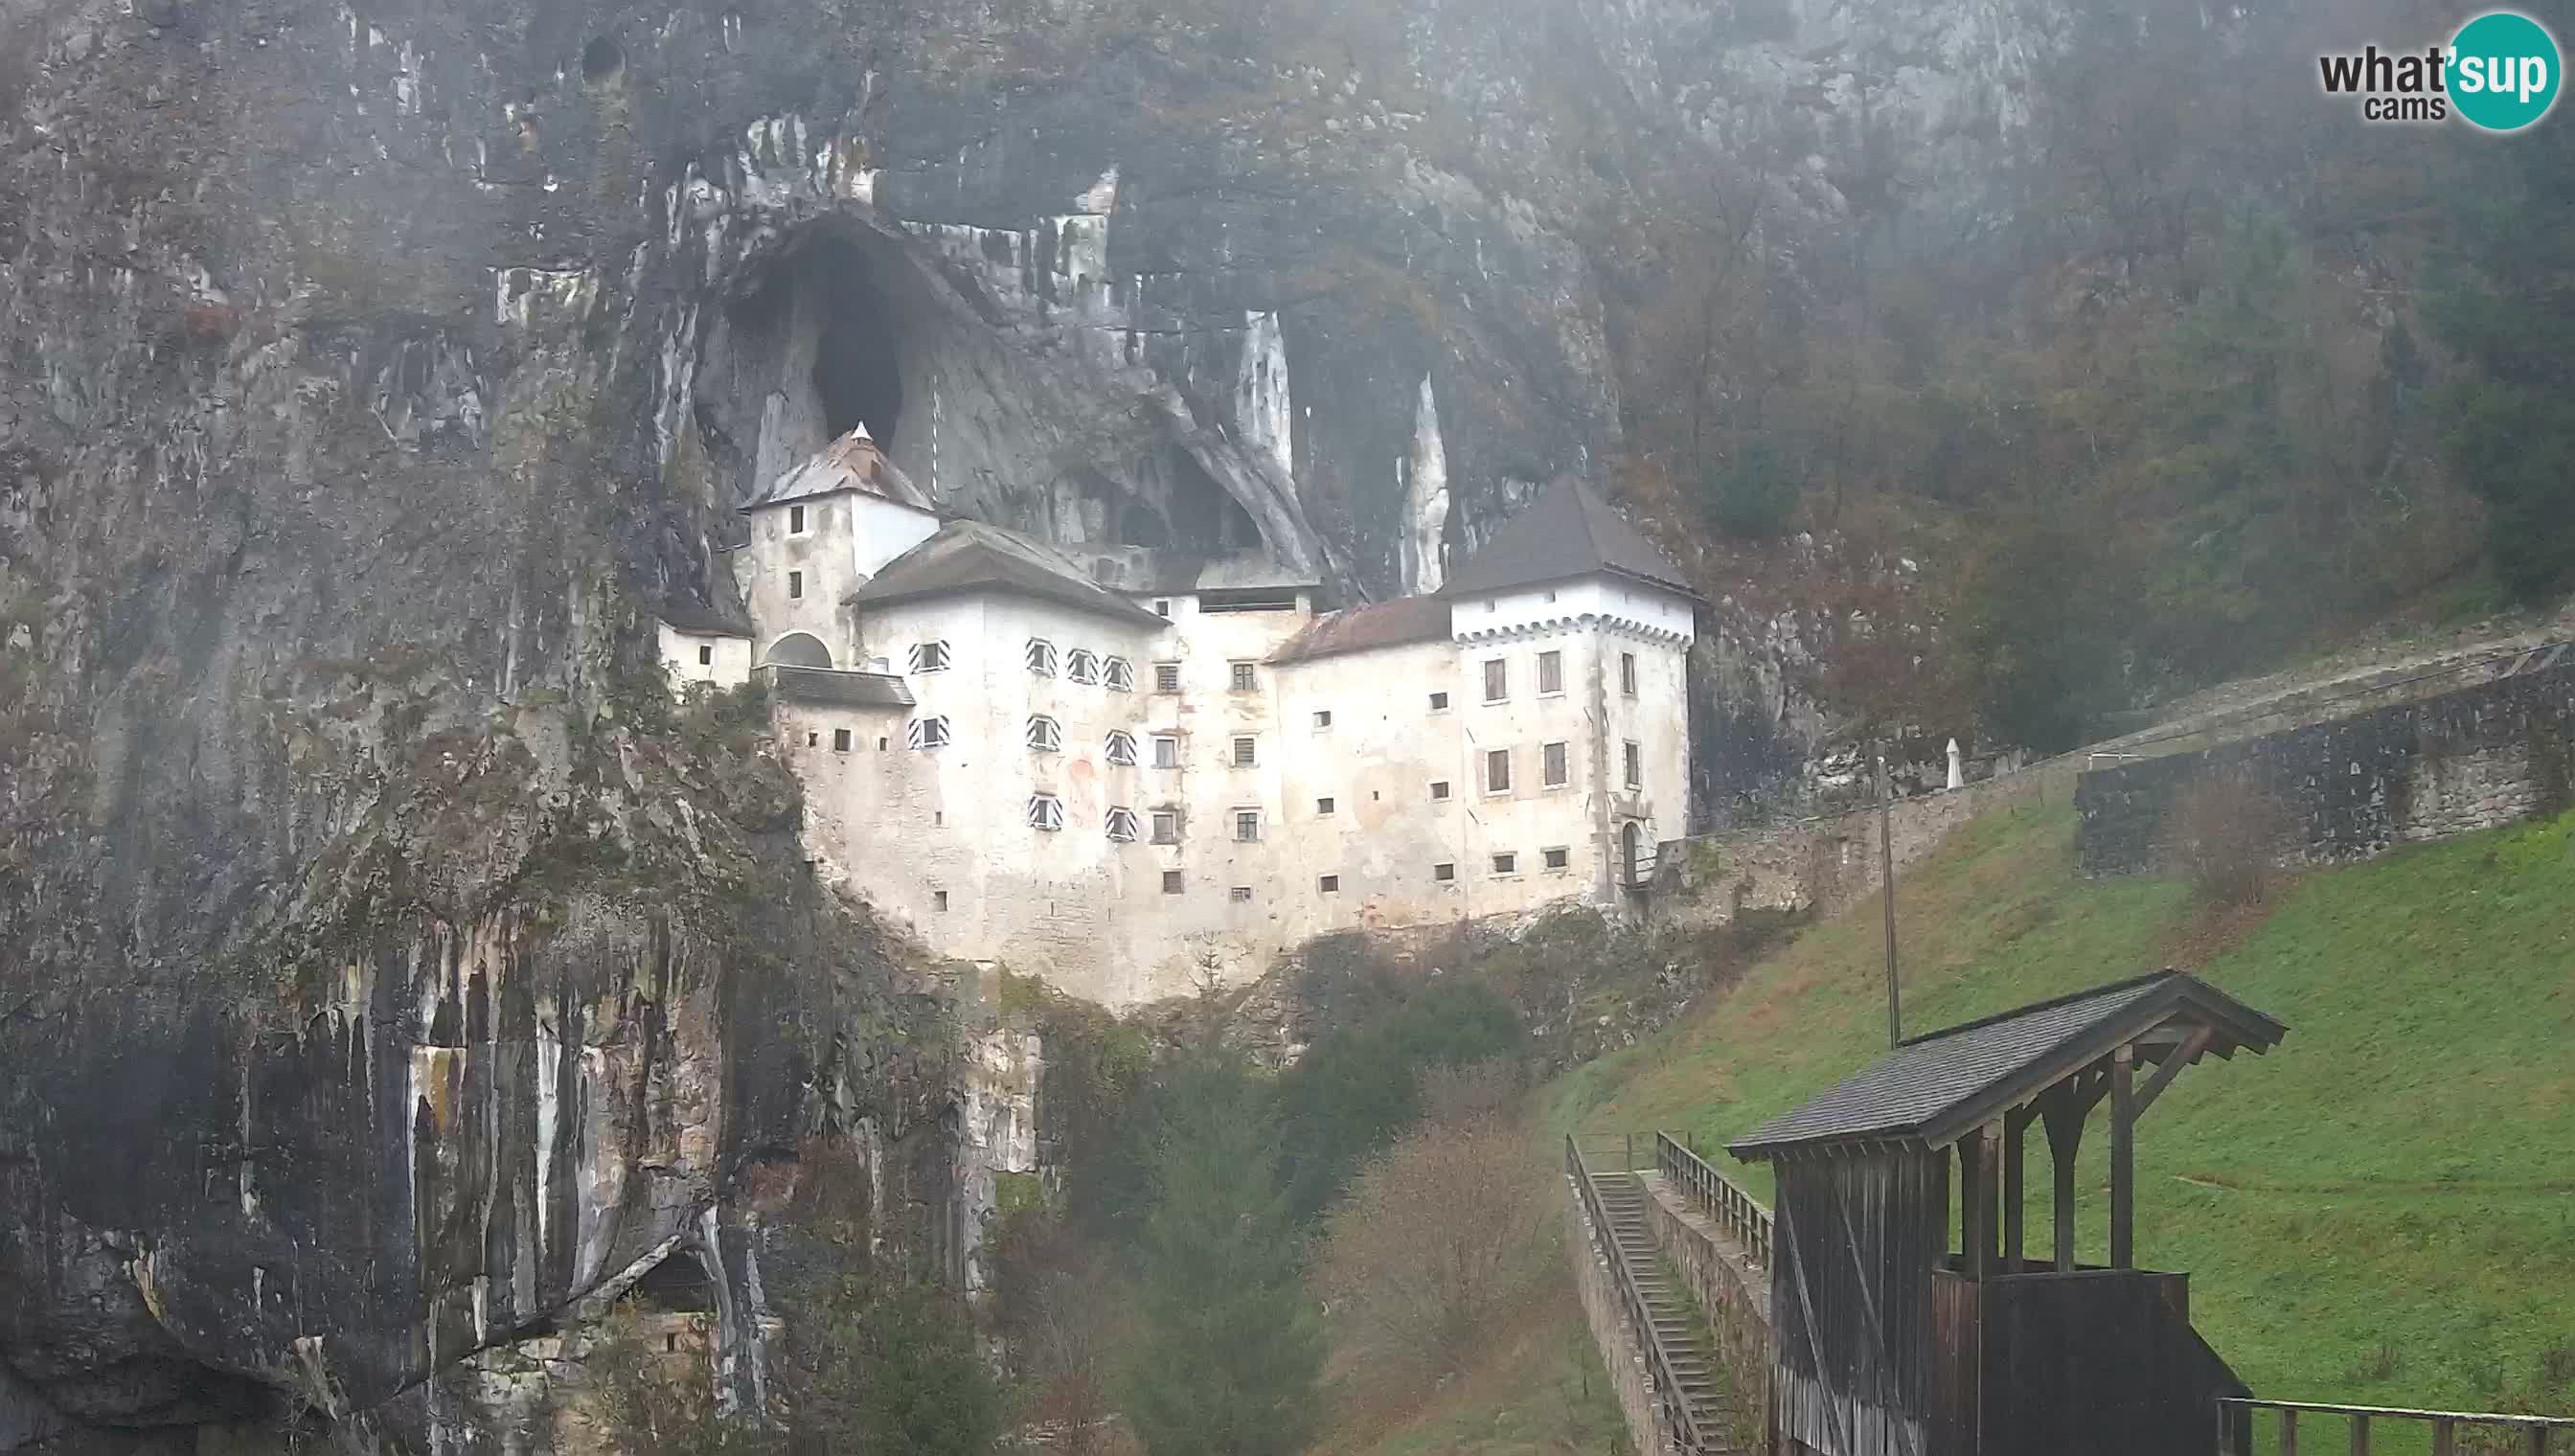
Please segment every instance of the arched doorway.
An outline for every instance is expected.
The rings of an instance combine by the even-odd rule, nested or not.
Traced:
[[[786,635],[773,644],[763,659],[764,665],[782,665],[829,670],[834,667],[832,657],[823,643],[810,634],[799,632]]]
[[[1640,825],[1637,821],[1629,820],[1624,823],[1621,830],[1622,881],[1631,886],[1639,884],[1641,837]]]

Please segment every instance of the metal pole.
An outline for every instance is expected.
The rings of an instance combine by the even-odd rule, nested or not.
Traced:
[[[1880,742],[1877,763],[1879,781],[1881,870],[1884,919],[1888,1029],[1890,1050],[1901,1044],[1901,1027],[1891,835],[1891,790],[1885,746]]]

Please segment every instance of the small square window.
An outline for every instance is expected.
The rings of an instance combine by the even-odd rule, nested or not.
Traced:
[[[1563,691],[1561,651],[1549,651],[1538,654],[1538,690],[1541,695],[1560,695]]]
[[[1052,831],[1061,830],[1064,823],[1064,814],[1061,801],[1056,795],[1040,793],[1030,797],[1027,813],[1027,821],[1031,827]]]
[[[1238,842],[1254,842],[1260,839],[1260,816],[1257,810],[1241,810],[1235,814],[1235,837]]]
[[[1025,659],[1028,671],[1034,676],[1051,677],[1056,676],[1058,665],[1057,650],[1050,641],[1040,638],[1031,638],[1027,645]]]
[[[1071,682],[1088,686],[1096,686],[1099,681],[1099,661],[1097,655],[1088,650],[1075,649],[1066,657],[1066,675]]]
[[[950,646],[945,640],[913,644],[909,650],[909,672],[921,674],[948,670],[951,664]]]
[[[1156,599],[1154,606],[1154,611],[1157,615],[1168,619],[1171,615],[1171,603],[1169,599]]]
[[[1567,743],[1559,741],[1544,744],[1542,750],[1542,771],[1544,785],[1548,787],[1562,787],[1568,782],[1568,760]]]
[[[1448,780],[1433,780],[1429,786],[1429,796],[1434,800],[1444,800],[1450,796],[1450,786]]]
[[[1547,603],[1553,603],[1557,601],[1557,592],[1552,589],[1544,591],[1544,601]]]
[[[1234,737],[1232,748],[1232,763],[1239,767],[1257,765],[1257,738],[1248,735]]]
[[[1132,666],[1125,658],[1112,656],[1102,663],[1105,685],[1114,692],[1132,692],[1133,684]]]
[[[1508,875],[1516,873],[1516,854],[1511,852],[1499,852],[1491,855],[1491,870],[1494,875]]]
[[[845,728],[834,729],[834,750],[843,752],[850,751],[853,745],[853,739],[852,730]]]
[[[949,908],[949,891],[943,889],[933,890],[934,909],[940,912],[946,912]]]
[[[1105,821],[1105,833],[1110,840],[1121,843],[1133,842],[1137,836],[1138,824],[1135,812],[1130,808],[1123,806],[1113,806],[1108,811]]]
[[[1334,798],[1327,796],[1315,799],[1315,811],[1318,816],[1328,816],[1334,813]]]
[[[1636,741],[1628,740],[1623,742],[1623,764],[1625,786],[1631,789],[1637,789],[1642,787],[1641,754],[1640,746]]]
[[[878,749],[882,751],[888,748],[889,742],[889,737],[881,735],[878,741]]]
[[[1455,864],[1451,862],[1438,862],[1432,866],[1434,880],[1438,882],[1452,882],[1455,878]]]
[[[1621,653],[1620,658],[1620,682],[1622,695],[1630,697],[1637,696],[1637,676],[1635,655],[1631,653]]]
[[[1177,869],[1167,869],[1162,872],[1162,889],[1165,894],[1178,894],[1184,892],[1184,872]]]
[[[1542,856],[1544,867],[1551,870],[1559,870],[1567,868],[1569,863],[1569,850],[1563,846],[1543,849]]]
[[[943,717],[912,720],[908,726],[908,747],[915,749],[933,749],[946,746],[950,740],[949,721]]]
[[[1510,754],[1508,749],[1492,749],[1485,753],[1485,788],[1488,793],[1507,793],[1511,787],[1511,775]]]
[[[1178,693],[1181,689],[1181,668],[1179,663],[1155,663],[1155,692],[1166,694]]]
[[[1428,694],[1428,707],[1430,712],[1435,713],[1445,712],[1449,706],[1449,695],[1445,692],[1436,692]]]
[[[1107,761],[1114,766],[1135,766],[1138,761],[1136,741],[1133,735],[1123,730],[1113,729],[1106,735],[1105,750]]]
[[[815,746],[819,746],[820,738],[819,731],[809,731],[807,735],[807,746],[811,747]]]
[[[1318,891],[1324,893],[1336,893],[1339,888],[1339,876],[1331,874],[1318,876]]]
[[[1507,679],[1506,660],[1498,658],[1486,660],[1483,664],[1483,700],[1488,703],[1504,701],[1507,697]]]
[[[789,595],[791,599],[802,599],[804,595],[804,574],[800,571],[790,571],[789,576]]]
[[[1174,809],[1155,809],[1151,813],[1152,833],[1152,842],[1158,844],[1174,844],[1180,842],[1180,813]]]
[[[711,666],[713,657],[712,645],[700,645],[697,650],[698,661],[701,666]]]
[[[1313,725],[1317,729],[1331,728],[1332,718],[1331,711],[1314,711],[1313,718]]]
[[[796,535],[804,534],[807,530],[806,507],[799,505],[790,507],[789,529],[790,533]]]
[[[1231,899],[1237,902],[1250,902],[1253,897],[1252,887],[1247,885],[1232,886]]]
[[[1257,687],[1256,665],[1250,662],[1238,662],[1230,664],[1230,682],[1233,691],[1242,692],[1254,691]]]
[[[1180,763],[1180,743],[1177,736],[1159,735],[1153,738],[1153,766],[1163,769],[1177,768]]]

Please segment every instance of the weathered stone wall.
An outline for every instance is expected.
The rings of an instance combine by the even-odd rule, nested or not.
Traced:
[[[1607,1231],[1595,1229],[1569,1176],[1564,1183],[1564,1245],[1593,1341],[1601,1355],[1635,1449],[1643,1456],[1677,1456],[1678,1447],[1653,1398],[1646,1355],[1621,1307],[1614,1275],[1602,1250]]]
[[[2076,794],[2078,864],[2087,875],[2149,872],[2169,864],[2175,847],[2169,825],[2175,804],[2195,785],[2218,781],[2277,798],[2288,824],[2277,854],[2286,863],[2314,863],[2368,857],[2402,843],[2438,839],[2507,823],[2567,800],[2569,751],[2575,750],[2575,653],[2561,651],[2543,666],[2456,692],[2224,745],[2082,774]]]
[[[1768,1385],[1773,1335],[1767,1274],[1709,1220],[1690,1206],[1682,1192],[1657,1174],[1646,1174],[1646,1221],[1659,1250],[1676,1266],[1707,1320],[1734,1389],[1734,1434],[1740,1450],[1758,1450],[1767,1425]]]

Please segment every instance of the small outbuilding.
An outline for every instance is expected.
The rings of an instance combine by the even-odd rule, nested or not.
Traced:
[[[2135,1124],[2182,1070],[2204,1058],[2275,1047],[2287,1028],[2196,977],[2170,969],[1910,1038],[1879,1061],[1731,1143],[1733,1155],[1774,1165],[1772,1433],[1775,1450],[1798,1456],[2212,1456],[2219,1446],[2217,1397],[2250,1393],[2190,1326],[2187,1275],[2137,1269],[2133,1253]],[[2075,1156],[2091,1109],[2109,1102],[2109,1263],[2081,1266],[2073,1255]],[[2024,1136],[2033,1121],[2042,1124],[2052,1152],[2051,1257],[2028,1257],[2024,1229]]]

